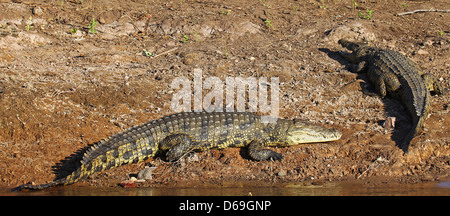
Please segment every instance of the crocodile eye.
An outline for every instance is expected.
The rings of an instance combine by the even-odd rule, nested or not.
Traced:
[[[356,43],[352,46],[354,46],[354,49],[358,49],[362,46],[360,44]]]

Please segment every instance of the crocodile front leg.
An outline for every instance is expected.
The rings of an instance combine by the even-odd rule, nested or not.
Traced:
[[[424,74],[421,76],[428,90],[428,91],[433,92],[438,95],[442,95],[444,92],[442,87],[436,78],[436,77],[429,73],[425,74]]]
[[[264,149],[264,143],[260,140],[252,140],[248,146],[249,155],[252,159],[257,161],[272,160],[281,160],[283,159],[283,155],[281,154],[268,149]]]
[[[339,51],[339,55],[348,61],[354,63],[351,68],[351,72],[356,73],[361,73],[365,72],[366,68],[368,64],[367,61],[360,60],[360,59],[355,52],[351,53]]]

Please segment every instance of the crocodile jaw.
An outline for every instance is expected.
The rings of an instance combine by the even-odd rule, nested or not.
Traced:
[[[329,129],[315,125],[303,122],[295,122],[295,124],[290,127],[287,132],[287,139],[289,144],[294,145],[304,143],[310,143],[323,142],[334,141],[340,139],[342,135],[342,132],[336,129]]]
[[[341,46],[346,48],[352,51],[356,51],[368,45],[365,43],[361,43],[353,42],[342,39],[337,42],[341,45]]]

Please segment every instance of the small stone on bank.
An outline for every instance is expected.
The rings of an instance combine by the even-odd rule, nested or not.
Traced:
[[[414,54],[423,55],[427,55],[430,53],[428,51],[421,49],[417,50],[419,51],[414,52]]]
[[[286,175],[286,171],[282,169],[283,170],[281,170],[276,174],[281,177],[287,176]]]
[[[394,128],[395,126],[395,122],[396,118],[394,117],[388,117],[385,121],[383,125],[384,128],[389,130]]]
[[[152,171],[158,167],[147,167],[145,168],[138,173],[137,179],[142,180],[148,180],[152,179]]]

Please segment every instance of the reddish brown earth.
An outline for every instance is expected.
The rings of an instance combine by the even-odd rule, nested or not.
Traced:
[[[336,42],[342,38],[368,41],[374,45],[399,51],[418,63],[424,70],[435,75],[445,88],[449,89],[450,44],[449,13],[418,13],[401,17],[394,14],[417,9],[449,9],[448,1],[357,1],[357,7],[350,0],[300,1],[272,0],[244,2],[240,1],[154,1],[92,0],[52,1],[0,0],[0,187],[10,187],[29,182],[38,184],[52,181],[56,176],[54,167],[78,151],[102,139],[131,127],[172,113],[170,103],[174,91],[169,87],[173,79],[182,76],[193,78],[193,68],[203,69],[203,77],[217,76],[223,80],[227,77],[280,77],[280,115],[284,118],[303,118],[324,126],[343,130],[343,136],[339,141],[274,150],[285,154],[285,159],[280,162],[255,162],[242,157],[240,149],[215,150],[199,153],[175,164],[162,161],[158,158],[109,170],[92,176],[76,185],[114,186],[134,175],[146,166],[157,166],[152,179],[136,185],[146,187],[250,185],[305,184],[316,184],[332,181],[365,181],[369,179],[405,183],[416,183],[426,181],[442,181],[450,176],[449,94],[432,97],[431,115],[425,120],[424,133],[412,140],[409,154],[404,154],[395,144],[409,128],[409,114],[398,101],[365,95],[362,90],[372,90],[366,76],[350,73],[348,63],[335,53],[342,49]],[[396,117],[396,130],[384,129],[383,123],[388,116]],[[93,17],[97,22],[96,33],[88,33],[88,26]],[[368,10],[374,11],[370,19],[359,18],[358,11],[366,15]],[[143,55],[144,50],[154,53],[154,58]]]

